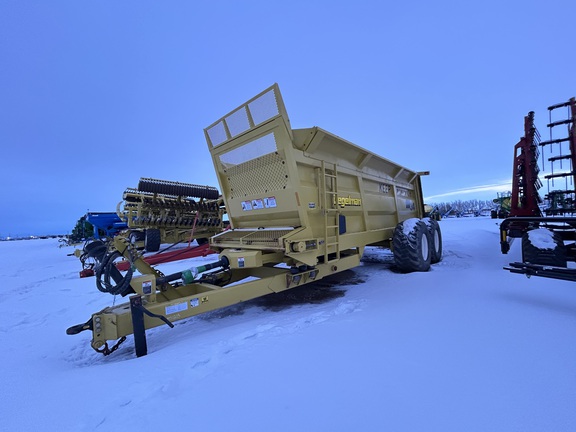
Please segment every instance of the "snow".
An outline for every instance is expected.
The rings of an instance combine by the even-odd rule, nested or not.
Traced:
[[[556,248],[557,244],[554,239],[553,232],[547,229],[543,228],[538,228],[540,229],[535,229],[528,232],[528,236],[533,246],[539,249],[543,249],[552,250]]]
[[[407,236],[411,235],[414,232],[419,221],[419,219],[415,218],[411,218],[406,220],[402,223],[403,233]]]
[[[500,253],[497,221],[489,218],[457,218],[440,221],[444,242],[444,259],[425,273],[402,274],[394,272],[388,251],[368,247],[361,267],[340,274],[327,293],[334,293],[329,300],[310,302],[295,299],[291,304],[265,298],[175,323],[175,329],[164,326],[147,331],[149,355],[136,359],[131,337],[114,353],[106,358],[89,348],[90,333],[66,336],[65,328],[86,321],[93,312],[125,300],[98,292],[93,278],[79,279],[80,262],[69,255],[73,248],[58,248],[56,240],[0,242],[0,272],[3,294],[0,299],[1,431],[167,430],[181,427],[204,431],[570,431],[576,430],[576,286],[570,282],[510,274],[501,267],[520,258],[519,241],[507,256]],[[216,260],[211,256],[159,266],[166,274]]]

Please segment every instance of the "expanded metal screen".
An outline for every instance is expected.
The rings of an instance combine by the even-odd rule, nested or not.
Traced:
[[[231,197],[239,197],[285,189],[288,183],[288,175],[285,162],[278,152],[275,139],[274,133],[270,133],[219,156],[221,162],[229,181]]]
[[[257,125],[279,114],[278,104],[274,90],[273,88],[254,100],[248,104],[248,109],[254,121],[254,124]]]
[[[267,193],[273,191],[285,189],[288,185],[288,175],[285,163],[277,153],[271,153],[262,157],[254,159],[233,167],[226,171],[229,179],[231,198]]]
[[[240,147],[223,154],[219,157],[224,167],[228,168],[232,166],[241,164],[248,161],[267,154],[275,152],[277,148],[273,132],[248,143]]]
[[[206,129],[212,147],[217,146],[257,126],[280,113],[278,99],[275,92],[278,87],[274,86],[264,92],[226,116],[210,127]]]

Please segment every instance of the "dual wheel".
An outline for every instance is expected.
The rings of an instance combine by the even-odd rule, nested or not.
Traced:
[[[431,265],[441,261],[442,257],[442,237],[440,227],[437,221],[429,218],[423,219],[412,218],[399,223],[396,227],[393,235],[392,246],[396,267],[403,272],[412,272],[417,271],[424,272],[429,270]]]

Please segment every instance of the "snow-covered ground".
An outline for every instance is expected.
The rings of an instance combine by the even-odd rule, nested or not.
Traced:
[[[395,274],[388,252],[370,247],[361,266],[333,280],[285,299],[265,298],[176,323],[173,329],[163,326],[147,332],[149,355],[136,359],[131,337],[114,353],[106,358],[89,348],[90,332],[66,336],[66,327],[86,321],[92,313],[112,304],[114,297],[97,291],[93,278],[79,279],[80,261],[67,255],[73,248],[59,248],[56,240],[0,242],[0,279],[3,287],[0,299],[0,431],[85,431],[136,430],[261,431],[485,431],[576,431],[576,287],[575,283],[510,274],[501,267],[519,258],[519,244],[513,244],[510,255],[500,255],[497,221],[485,217],[441,220],[444,239],[444,259],[428,273]],[[192,261],[166,264],[161,268],[166,274],[192,266]],[[305,301],[312,292],[322,295],[313,302]],[[198,260],[213,261],[214,256]]]

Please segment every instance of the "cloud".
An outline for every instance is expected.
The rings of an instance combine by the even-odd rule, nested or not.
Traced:
[[[450,197],[454,198],[463,195],[486,195],[489,193],[495,195],[496,192],[503,192],[511,190],[511,181],[507,181],[494,184],[475,186],[470,187],[461,189],[454,190],[440,194],[425,197],[425,201],[431,201],[445,198]]]

